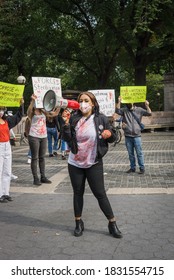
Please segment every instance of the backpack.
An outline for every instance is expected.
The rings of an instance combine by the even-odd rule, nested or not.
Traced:
[[[28,116],[25,121],[24,135],[26,138],[28,137],[31,125],[31,120]]]

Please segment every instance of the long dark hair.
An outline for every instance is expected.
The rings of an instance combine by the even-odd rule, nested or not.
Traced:
[[[78,97],[77,100],[79,103],[80,98],[83,94],[87,95],[91,100],[94,106],[93,109],[93,113],[99,114],[99,105],[95,96],[92,92],[87,91],[85,92],[81,92]]]
[[[7,116],[7,108],[3,106],[0,106],[0,110],[3,110],[4,111],[4,115],[2,117],[3,120],[6,120]]]

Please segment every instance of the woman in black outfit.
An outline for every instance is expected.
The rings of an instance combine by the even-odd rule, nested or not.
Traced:
[[[113,235],[116,238],[121,238],[122,234],[117,226],[113,212],[104,187],[103,164],[102,157],[108,152],[108,143],[114,142],[115,136],[111,128],[107,117],[99,112],[99,105],[94,95],[90,92],[81,92],[77,100],[80,104],[80,109],[69,119],[63,120],[66,122],[62,127],[62,137],[68,144],[70,148],[70,152],[68,160],[68,169],[74,194],[73,199],[74,207],[74,211],[76,226],[73,234],[77,237],[83,235],[84,223],[81,218],[83,209],[83,197],[85,189],[85,181],[87,180],[92,192],[98,201],[100,207],[109,222],[108,225],[109,233]]]

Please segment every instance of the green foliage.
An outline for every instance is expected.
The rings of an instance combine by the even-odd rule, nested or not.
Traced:
[[[162,104],[163,86],[161,82],[163,74],[174,69],[174,58],[173,54],[174,44],[174,24],[173,19],[174,9],[173,0],[157,0],[147,1],[139,0],[133,1],[97,0],[91,1],[83,0],[22,0],[2,0],[0,4],[0,81],[15,83],[17,76],[21,73],[26,77],[27,83],[24,95],[26,103],[28,103],[32,90],[31,76],[48,76],[61,78],[62,89],[75,89],[80,90],[106,88],[114,88],[118,97],[120,85],[145,85],[147,78],[148,98],[155,105],[155,94],[160,91],[160,104]]]
[[[150,106],[153,111],[160,111],[164,109],[164,92],[163,88],[164,88],[163,80],[163,76],[162,76],[159,74],[148,74],[147,77],[147,99],[150,103]]]

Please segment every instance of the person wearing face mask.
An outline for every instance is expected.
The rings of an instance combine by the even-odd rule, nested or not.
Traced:
[[[144,157],[142,148],[141,131],[140,123],[141,123],[142,116],[151,116],[151,110],[149,106],[149,103],[146,99],[145,104],[146,109],[144,109],[140,107],[136,107],[133,103],[128,104],[127,103],[125,108],[120,108],[121,106],[121,97],[118,97],[118,102],[116,105],[116,113],[122,116],[122,127],[124,132],[125,138],[125,144],[128,152],[130,164],[130,167],[128,171],[125,172],[130,173],[137,171],[136,170],[136,163],[135,152],[136,152],[138,164],[139,166],[139,174],[144,174],[145,172]]]
[[[27,115],[29,119],[30,121],[31,119],[31,124],[28,135],[28,139],[29,145],[31,152],[31,169],[33,177],[33,185],[38,186],[42,185],[42,183],[50,184],[52,183],[45,175],[45,158],[47,143],[47,134],[46,121],[46,117],[57,117],[60,110],[58,107],[55,111],[47,112],[43,109],[39,108],[36,108],[36,104],[37,96],[34,94],[32,94],[30,104],[27,110]],[[38,175],[38,166],[39,164],[40,177],[39,179]]]
[[[121,238],[122,234],[117,226],[114,214],[107,196],[104,185],[103,166],[102,158],[108,152],[108,143],[114,142],[116,138],[111,128],[107,117],[99,112],[99,105],[94,95],[90,92],[81,92],[77,100],[81,107],[76,111],[70,119],[66,118],[65,123],[62,127],[62,138],[67,142],[70,149],[68,160],[68,169],[73,191],[73,197],[74,213],[76,226],[75,227],[74,234],[77,238],[82,235],[84,230],[84,223],[82,219],[83,203],[83,199],[85,188],[85,182],[87,179],[90,189],[98,201],[100,208],[108,220],[108,225],[109,233],[116,238]]]
[[[12,172],[12,154],[10,140],[10,130],[14,127],[21,121],[22,117],[22,105],[24,102],[23,98],[22,100],[21,98],[20,105],[21,105],[17,113],[11,116],[5,114],[6,108],[4,107],[0,107],[0,203],[5,203],[13,200],[11,196],[9,194],[10,188],[10,184]]]

